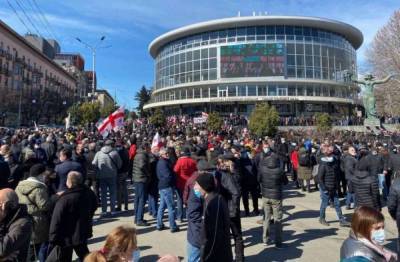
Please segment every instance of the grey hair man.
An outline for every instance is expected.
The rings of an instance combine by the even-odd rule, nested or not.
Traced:
[[[0,261],[26,261],[27,257],[30,240],[33,227],[33,223],[24,205],[19,205],[18,195],[11,189],[4,189],[0,191]]]

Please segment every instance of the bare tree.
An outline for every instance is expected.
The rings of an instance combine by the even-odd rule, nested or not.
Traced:
[[[371,64],[373,72],[378,78],[386,76],[389,74],[400,74],[400,10],[396,10],[390,18],[387,24],[380,29],[375,36],[373,41],[367,50],[367,61]],[[390,82],[381,85],[374,90],[377,98],[377,110],[382,115],[400,116],[400,96],[398,95],[400,91],[400,81],[398,76]]]

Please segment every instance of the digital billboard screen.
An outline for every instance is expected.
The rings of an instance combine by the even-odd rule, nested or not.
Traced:
[[[273,43],[267,44],[245,44],[237,45],[221,46],[220,51],[220,66],[221,78],[252,77],[283,76],[285,75],[285,55],[284,44],[278,43]]]

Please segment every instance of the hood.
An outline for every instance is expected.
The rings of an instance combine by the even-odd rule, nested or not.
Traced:
[[[45,184],[44,184],[36,179],[34,178],[29,178],[26,180],[24,180],[19,183],[17,187],[21,194],[25,195],[29,193],[36,188],[40,188],[45,187]]]
[[[110,146],[105,146],[101,148],[101,152],[102,152],[106,154],[109,154],[112,150],[113,152],[113,148]]]

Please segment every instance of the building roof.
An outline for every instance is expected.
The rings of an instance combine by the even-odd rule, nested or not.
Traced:
[[[51,59],[49,58],[37,48],[26,40],[25,38],[20,35],[5,23],[0,19],[0,27],[2,27],[21,42],[22,43],[29,49],[30,49],[36,54],[51,64],[57,69],[64,74],[74,81],[77,81],[74,77],[58,64]]]
[[[312,27],[326,30],[337,33],[343,36],[352,44],[355,49],[359,48],[363,42],[363,36],[360,30],[351,25],[335,20],[316,17],[290,16],[247,16],[243,17],[233,17],[207,21],[186,26],[170,31],[154,39],[149,45],[148,49],[152,57],[155,58],[160,50],[165,44],[186,36],[211,31],[236,27],[264,25],[281,25],[304,26]]]

